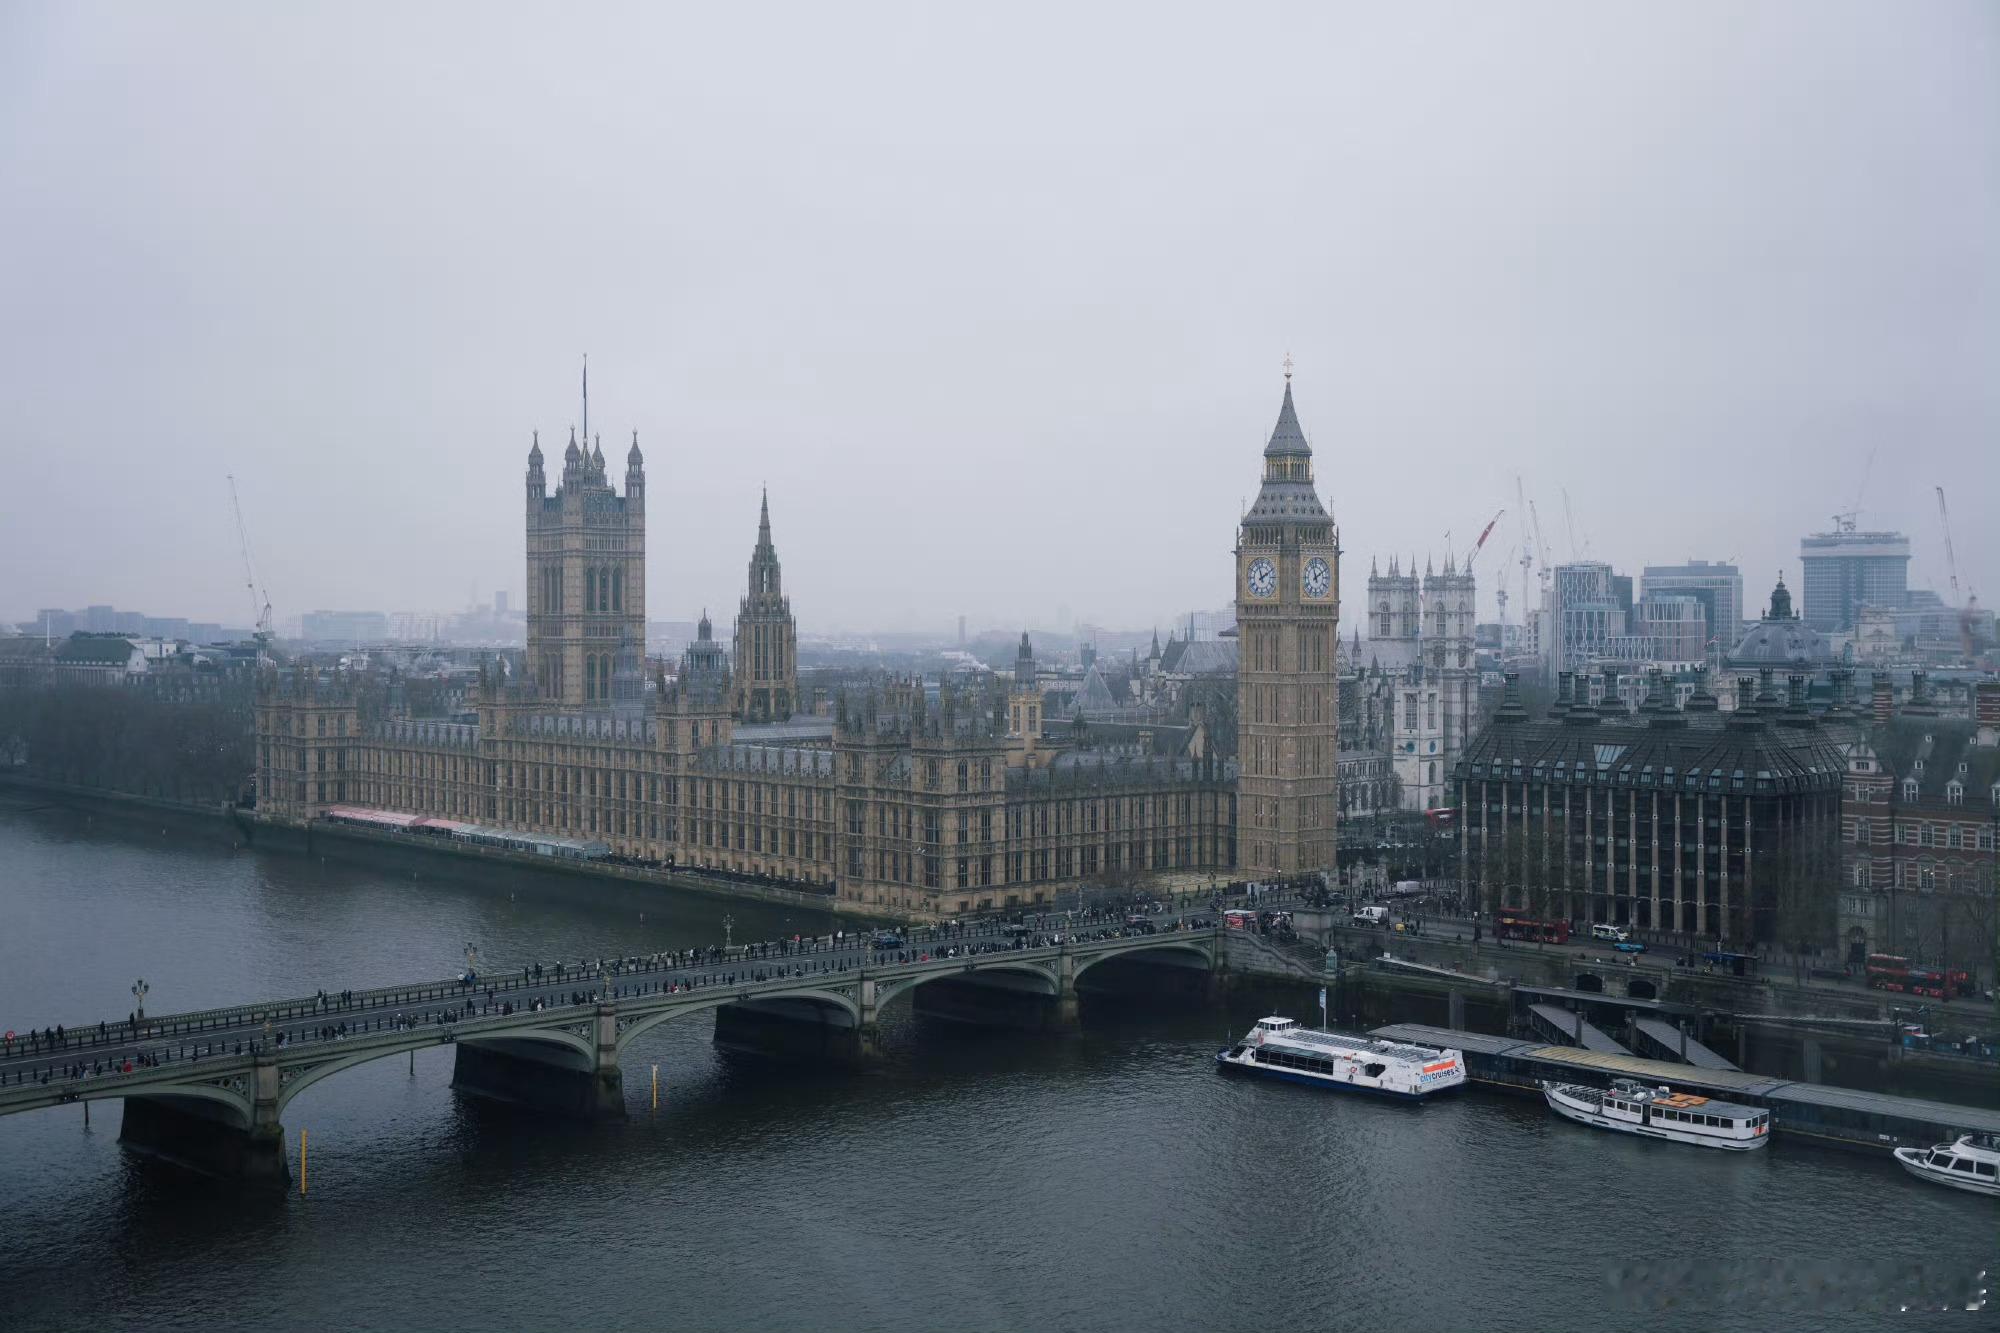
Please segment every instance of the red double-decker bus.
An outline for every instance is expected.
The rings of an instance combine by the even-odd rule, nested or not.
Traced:
[[[1960,998],[1974,994],[1969,973],[1959,970],[1942,970],[1913,966],[1905,956],[1872,953],[1865,959],[1865,972],[1869,986],[1891,992],[1918,995],[1939,999]]]
[[[1569,942],[1570,928],[1566,921],[1536,919],[1523,909],[1502,907],[1497,913],[1495,920],[1495,934],[1499,937],[1559,944]]]

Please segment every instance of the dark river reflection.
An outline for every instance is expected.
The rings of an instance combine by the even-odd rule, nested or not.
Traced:
[[[628,1122],[600,1127],[535,1118],[462,1100],[449,1089],[450,1050],[378,1062],[318,1083],[287,1108],[287,1130],[311,1133],[310,1196],[255,1199],[123,1155],[115,1103],[51,1110],[0,1118],[0,1329],[91,1329],[1554,1329],[1621,1326],[1761,1330],[1795,1314],[1810,1328],[1877,1327],[1904,1302],[1969,1301],[2000,1245],[2000,1207],[1908,1180],[1889,1162],[1782,1143],[1748,1158],[1617,1138],[1555,1121],[1536,1103],[1477,1092],[1417,1109],[1216,1077],[1208,1063],[1218,1041],[1276,1002],[1307,1018],[1311,996],[1241,997],[1227,1014],[1132,1001],[1087,1003],[1082,1036],[970,1030],[889,1010],[883,1063],[858,1074],[718,1054],[706,1017],[663,1025],[627,1054]],[[738,940],[827,927],[830,917],[525,874],[422,878],[233,849],[216,837],[111,822],[0,801],[0,1025],[122,1017],[142,975],[155,1012],[449,974],[469,940],[489,967],[718,942],[728,913]],[[658,1065],[664,1104],[648,1109],[650,1066]]]

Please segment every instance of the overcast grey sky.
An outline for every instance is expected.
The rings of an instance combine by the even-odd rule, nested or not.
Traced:
[[[1558,558],[1570,554],[1560,487],[1569,490],[1580,546],[1619,565],[1737,556],[1758,604],[1779,567],[1797,576],[1797,538],[1852,502],[1869,449],[1878,449],[1862,520],[1913,535],[1913,582],[1944,582],[1932,485],[1951,493],[1962,576],[1994,601],[2000,574],[2000,6],[1968,2],[1574,4],[506,6],[5,4],[0,26],[0,617],[87,603],[246,620],[225,473],[237,473],[259,564],[280,617],[316,608],[447,609],[522,586],[521,473],[533,428],[559,451],[576,416],[579,356],[591,354],[592,426],[617,461],[636,427],[649,462],[649,614],[661,620],[734,607],[764,482],[801,629],[1057,623],[1057,612],[1138,627],[1229,598],[1234,520],[1255,485],[1289,350],[1322,491],[1342,525],[1350,608],[1373,553],[1441,553],[1509,509],[1482,561],[1481,615],[1492,614],[1492,572],[1518,551],[1514,475],[1522,474]]]

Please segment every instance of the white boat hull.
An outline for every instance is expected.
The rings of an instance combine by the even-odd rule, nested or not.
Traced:
[[[1929,1150],[1922,1148],[1898,1148],[1893,1151],[1896,1158],[1906,1171],[1918,1178],[1937,1184],[1989,1197],[2000,1197],[2000,1181],[1985,1179],[1944,1168],[1933,1167],[1928,1163]]]
[[[1750,1151],[1766,1147],[1770,1136],[1761,1134],[1750,1138],[1725,1138],[1698,1134],[1651,1122],[1638,1122],[1608,1116],[1599,1109],[1566,1098],[1554,1087],[1544,1083],[1543,1090],[1548,1105],[1563,1117],[1587,1126],[1649,1138],[1701,1147],[1734,1151]]]
[[[1348,1067],[1335,1076],[1257,1063],[1248,1051],[1235,1058],[1226,1051],[1217,1054],[1217,1064],[1224,1072],[1245,1074],[1338,1091],[1362,1093],[1404,1101],[1417,1102],[1461,1086],[1465,1082],[1462,1067],[1447,1078],[1411,1085],[1387,1078],[1371,1078],[1359,1070]]]

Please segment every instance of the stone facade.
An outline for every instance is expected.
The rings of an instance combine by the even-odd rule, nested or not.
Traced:
[[[1947,717],[1935,700],[1922,673],[1913,678],[1909,699],[1897,708],[1888,677],[1877,675],[1868,724],[1848,750],[1843,828],[1845,882],[1840,913],[1841,939],[1850,961],[1859,962],[1870,952],[1900,953],[1925,966],[1975,969],[1990,980],[2000,944],[2000,897],[1996,897],[1996,869],[2000,863],[2000,683],[1984,681],[1975,685],[1971,717]]]
[[[782,591],[782,570],[772,542],[767,493],[761,503],[757,540],[750,562],[747,592],[740,605],[732,648],[734,659],[733,699],[735,715],[749,723],[783,721],[798,708],[796,627],[787,596]]]
[[[556,493],[548,494],[538,439],[531,448],[526,481],[526,517],[528,670],[541,696],[569,709],[638,703],[643,684],[645,581],[645,523],[643,462],[635,432],[628,458],[625,495],[619,496],[608,481],[601,444],[587,453],[571,436]]]
[[[924,917],[1053,902],[1065,887],[1174,872],[1286,873],[1333,868],[1337,801],[1337,536],[1315,493],[1288,386],[1257,509],[1243,519],[1237,561],[1244,631],[1237,690],[1251,701],[1240,742],[1258,768],[1246,779],[1210,735],[1206,706],[1193,705],[1168,742],[1047,729],[1032,646],[1024,633],[1012,681],[878,680],[839,695],[829,736],[799,740],[794,626],[764,508],[731,666],[706,618],[674,673],[643,670],[644,475],[635,439],[622,497],[606,481],[601,451],[571,443],[557,492],[548,494],[538,442],[529,454],[526,522],[530,630],[523,674],[483,668],[476,688],[451,720],[405,717],[380,679],[302,665],[262,671],[256,704],[259,808],[267,817],[303,822],[343,805],[594,844],[633,861],[709,868],[831,888],[842,902]],[[1255,830],[1255,864],[1238,853],[1239,823]],[[1239,784],[1259,815],[1239,822]],[[1380,788],[1385,776],[1371,771],[1356,779]]]
[[[1477,888],[1488,911],[1505,904],[1549,917],[1681,932],[1734,945],[1810,941],[1831,933],[1839,851],[1843,757],[1834,738],[1806,708],[1803,677],[1793,677],[1787,698],[1775,695],[1768,671],[1755,698],[1744,681],[1736,710],[1724,715],[1704,688],[1680,709],[1657,673],[1644,706],[1628,714],[1611,682],[1602,709],[1567,671],[1560,675],[1557,701],[1546,718],[1530,719],[1510,677],[1508,697],[1455,772],[1462,814],[1461,877]]]
[[[1289,875],[1334,869],[1338,814],[1338,534],[1313,482],[1312,453],[1296,416],[1288,370],[1279,419],[1264,453],[1264,476],[1258,497],[1241,522],[1237,546],[1238,690],[1237,730],[1244,866],[1251,875]]]

